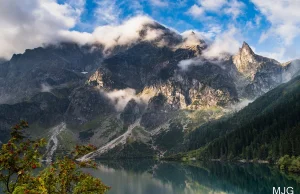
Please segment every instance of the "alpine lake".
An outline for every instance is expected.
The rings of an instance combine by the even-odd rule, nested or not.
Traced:
[[[285,173],[272,166],[265,164],[241,163],[209,162],[205,163],[197,162],[182,163],[148,160],[138,160],[125,160],[111,161],[105,160],[97,161],[98,165],[98,169],[84,169],[94,176],[101,179],[105,184],[112,187],[108,194],[226,194],[272,194],[274,189],[278,190],[280,186],[281,193],[292,194],[300,193],[300,176],[298,175]]]

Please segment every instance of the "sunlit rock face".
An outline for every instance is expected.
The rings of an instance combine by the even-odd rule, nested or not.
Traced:
[[[238,98],[234,83],[232,78],[228,77],[224,71],[218,66],[211,64],[204,64],[206,65],[190,67],[192,68],[187,72],[175,71],[172,77],[165,81],[161,81],[151,85],[146,88],[146,90],[150,90],[157,94],[160,93],[164,95],[167,99],[167,102],[173,110],[184,109],[198,109],[213,106],[224,106],[230,103],[235,102]]]
[[[239,72],[242,74],[246,77],[253,81],[255,74],[260,66],[261,66],[261,61],[258,62],[256,59],[256,55],[255,54],[252,50],[247,43],[244,42],[242,48],[240,48],[239,52],[237,55],[233,56],[233,62],[236,66]]]
[[[283,73],[285,69],[282,64],[275,60],[261,56],[255,54],[248,44],[244,42],[242,47],[237,54],[232,57],[232,60],[238,71],[248,82],[245,87],[244,91],[248,96],[253,98],[261,95],[265,93],[271,89],[277,86],[284,81],[283,77]]]

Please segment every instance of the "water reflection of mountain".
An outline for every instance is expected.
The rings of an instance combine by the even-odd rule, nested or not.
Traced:
[[[266,165],[250,164],[234,164],[214,162],[208,163],[192,163],[188,165],[184,164],[169,162],[160,162],[149,160],[122,160],[120,161],[101,161],[101,165],[105,166],[116,171],[121,171],[129,173],[133,176],[146,173],[152,176],[152,178],[160,181],[162,185],[169,185],[172,187],[172,191],[178,193],[235,193],[239,194],[254,193],[256,194],[273,193],[273,187],[294,187],[294,193],[300,193],[300,182],[298,182],[294,179],[288,177],[277,170]]]

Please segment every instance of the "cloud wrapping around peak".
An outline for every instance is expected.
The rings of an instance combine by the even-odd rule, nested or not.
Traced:
[[[59,4],[54,0],[34,0],[29,3],[20,5],[18,0],[11,0],[9,3],[4,0],[0,0],[1,4],[0,13],[1,18],[0,25],[4,27],[0,31],[0,57],[10,58],[13,53],[21,53],[26,50],[44,45],[68,41],[77,43],[81,45],[88,44],[99,43],[103,45],[106,51],[118,45],[122,46],[131,44],[141,40],[152,41],[162,36],[164,32],[160,29],[151,27],[157,24],[155,20],[147,16],[141,15],[136,16],[129,19],[120,24],[113,24],[96,27],[93,32],[81,32],[74,30],[70,30],[76,25],[83,10],[84,4],[83,0],[79,1],[70,0],[63,4]],[[196,30],[192,31],[186,31],[180,35],[185,39],[184,45],[189,46],[202,43],[199,39],[211,42],[215,37],[220,35],[206,53],[207,57],[217,56],[226,51],[232,53],[236,46],[236,40],[233,38],[234,34],[232,31],[220,34],[220,29],[213,26],[208,32],[200,32]],[[214,10],[214,4],[205,4]],[[106,3],[109,1],[105,0],[101,2]],[[111,19],[106,17],[107,21]],[[140,35],[143,30],[143,36]],[[226,43],[231,40],[231,43]]]
[[[74,31],[61,31],[60,34],[62,40],[72,41],[82,45],[85,44],[91,44],[98,43],[103,45],[105,51],[113,48],[116,46],[122,46],[129,45],[141,40],[146,41],[152,41],[158,38],[163,34],[163,30],[157,29],[150,27],[157,24],[153,19],[147,16],[139,15],[141,16],[136,16],[125,21],[119,25],[107,25],[96,27],[92,33],[85,33]],[[141,36],[142,31],[145,33]]]
[[[144,28],[145,30],[146,25],[150,24],[154,25],[155,21],[152,19],[146,16],[138,16],[125,21],[123,24],[119,25],[109,25],[97,27],[92,34],[94,41],[95,41],[104,45],[106,49],[112,48],[113,47],[117,45],[125,45],[133,43],[139,40],[141,36],[140,37],[140,33]],[[147,32],[144,38],[144,40],[148,40],[149,41],[154,40],[160,36],[162,35],[162,31],[155,29],[149,28],[148,26],[147,31]]]
[[[120,25],[114,24],[107,25],[96,27],[92,33],[84,32],[80,32],[72,29],[80,19],[80,15],[84,8],[84,0],[78,1],[71,0],[63,4],[59,4],[54,0],[34,0],[23,3],[17,0],[0,0],[0,27],[0,58],[2,57],[8,59],[15,53],[22,53],[27,49],[32,49],[44,45],[51,44],[55,44],[60,42],[69,41],[77,43],[81,45],[85,44],[98,43],[103,44],[107,50],[117,45],[124,45],[132,43],[139,40],[140,36],[140,31],[148,24],[153,24],[156,22],[148,16],[138,16],[131,18]],[[155,39],[163,33],[159,30],[146,28],[147,33],[143,38],[150,41]]]
[[[207,32],[201,32],[197,30],[188,30],[182,33],[181,34],[182,37],[184,42],[183,42],[181,46],[186,47],[188,47],[198,45],[203,48],[205,48],[208,46],[206,45],[212,44],[213,41],[215,37],[219,32],[218,29],[213,27],[214,28]]]
[[[300,0],[251,0],[247,1],[237,0],[198,0],[194,1],[184,0],[151,0],[147,1],[131,0],[94,0],[90,1],[84,0],[0,0],[0,58],[8,59],[15,53],[22,53],[26,50],[49,44],[54,44],[66,41],[76,42],[81,45],[89,43],[99,43],[104,45],[105,49],[110,49],[117,45],[127,45],[141,40],[154,40],[164,34],[162,30],[149,27],[156,21],[160,21],[177,30],[185,40],[185,45],[195,45],[195,42],[199,42],[195,36],[211,44],[206,53],[207,57],[219,56],[225,52],[235,54],[242,41],[246,40],[257,48],[257,52],[272,56],[278,60],[284,61],[299,57],[300,29]],[[140,33],[143,28],[147,32],[142,38]],[[196,35],[190,37],[191,28]],[[237,29],[246,29],[242,33]],[[227,25],[232,25],[229,30]],[[242,39],[241,34],[246,38]]]
[[[215,39],[209,47],[204,51],[203,56],[209,59],[217,58],[221,58],[227,54],[231,54],[232,55],[237,53],[241,44],[242,40],[242,37],[240,32],[236,27],[232,26],[230,26],[227,30],[217,35]]]

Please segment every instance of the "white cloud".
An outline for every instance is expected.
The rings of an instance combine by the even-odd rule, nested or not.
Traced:
[[[264,56],[269,58],[276,59],[282,62],[282,61],[286,60],[283,58],[285,53],[285,48],[281,48],[279,49],[274,49],[277,51],[273,52],[258,52],[257,54]]]
[[[128,5],[128,7],[131,11],[132,9],[133,14],[137,15],[141,15],[144,14],[143,11],[143,6],[139,0],[128,0],[126,1]]]
[[[201,7],[199,7],[199,6],[195,4],[195,5],[192,6],[187,12],[187,14],[192,15],[190,16],[197,17],[202,16],[205,12],[205,10]]]
[[[38,47],[45,43],[55,42],[61,31],[67,30],[75,26],[82,11],[81,4],[73,4],[72,2],[63,4],[59,4],[54,0],[33,0],[29,1],[9,0],[0,0],[0,41],[0,56],[9,59],[13,53],[19,53],[24,52],[25,49]]]
[[[275,30],[275,31],[279,36],[283,38],[286,45],[291,45],[295,37],[299,36],[300,32],[300,27],[291,23],[286,23],[284,24],[278,25]]]
[[[298,43],[295,44],[286,46],[282,46],[274,47],[270,50],[263,49],[265,50],[257,52],[260,55],[270,58],[275,59],[281,63],[296,59],[299,59],[300,53],[299,49],[296,47],[298,47]]]
[[[74,31],[64,30],[59,30],[57,36],[58,34],[57,41],[57,42],[61,42],[65,41],[70,42],[74,42],[80,45],[85,45],[83,44],[91,43],[95,42],[95,38],[94,37],[91,33],[83,32]]]
[[[126,45],[134,43],[142,39],[150,41],[156,39],[163,34],[162,30],[149,27],[149,25],[154,25],[155,21],[149,17],[145,16],[138,16],[131,18],[120,24],[113,24],[96,27],[92,33],[73,31],[69,30],[74,27],[79,20],[84,6],[84,0],[79,1],[71,0],[64,4],[59,4],[54,0],[33,0],[28,3],[20,4],[18,0],[4,1],[6,0],[0,0],[1,4],[0,11],[0,41],[0,57],[10,58],[13,53],[21,53],[28,49],[34,48],[45,44],[62,42],[63,41],[70,41],[75,42],[81,45],[85,44],[98,42],[104,45],[106,49],[110,49],[117,45]],[[235,42],[228,32],[223,34],[215,39],[216,35],[220,34],[221,28],[217,26],[212,25],[210,29],[206,32],[194,31],[194,36],[190,36],[191,30],[181,34],[186,40],[185,44],[192,44],[195,42],[199,43],[199,38],[208,42],[214,39],[216,40],[209,49],[207,56],[220,54],[218,53],[224,51],[228,48],[229,53],[235,46]],[[145,36],[141,37],[140,34],[141,30],[146,30]],[[112,18],[106,17],[106,20],[115,20]],[[226,38],[229,38],[226,43]],[[230,40],[231,44],[227,43]],[[107,3],[106,0],[102,2]]]
[[[202,65],[203,63],[204,62],[200,59],[198,58],[195,58],[191,59],[183,60],[178,63],[178,67],[180,67],[180,69],[184,71],[188,70],[188,68],[192,65]]]
[[[188,46],[197,44],[197,45],[201,44],[200,40],[207,40],[207,38],[204,33],[200,32],[196,30],[188,30],[184,32],[181,35],[185,40],[184,44]]]
[[[78,13],[79,14],[80,14],[84,11],[84,7],[86,2],[86,0],[66,0],[67,5],[68,4],[75,9]]]
[[[204,33],[205,37],[209,38],[207,39],[212,39],[222,32],[222,30],[221,26],[217,25],[210,25],[208,30],[205,32]]]
[[[295,37],[300,35],[300,10],[299,12],[300,6],[300,0],[286,0],[282,1],[272,0],[251,0],[261,12],[269,20],[272,25],[270,29],[267,32],[263,33],[261,39],[260,37],[260,42],[264,41],[269,38],[275,35],[279,36],[283,40],[286,45],[290,45],[295,38]]]
[[[163,0],[150,0],[150,3],[155,6],[161,7],[165,7],[168,6],[168,2]]]
[[[200,0],[198,1],[199,3],[204,9],[214,11],[219,11],[220,8],[224,6],[227,2],[227,0]]]
[[[208,30],[204,32],[199,31],[195,29],[193,30],[188,30],[181,33],[181,36],[185,39],[184,44],[188,46],[195,45],[195,44],[199,45],[203,44],[199,41],[204,39],[205,43],[209,43],[213,42],[213,40],[216,36],[216,35],[221,33],[221,28],[218,26],[210,26],[212,27]]]
[[[104,93],[112,102],[114,104],[117,111],[121,111],[124,110],[124,109],[127,104],[131,99],[134,99],[138,101],[140,100],[136,97],[136,91],[134,89],[128,88],[127,89],[121,90],[115,90],[108,92]]]
[[[71,0],[64,4],[59,4],[54,0],[34,0],[22,3],[17,0],[12,0],[8,1],[4,0],[0,0],[0,46],[0,56],[8,59],[15,53],[23,53],[26,49],[30,49],[49,44],[53,44],[64,41],[71,41],[82,45],[88,43],[93,43],[97,42],[103,44],[107,50],[117,45],[124,45],[136,42],[141,38],[139,33],[142,29],[146,29],[147,34],[143,38],[150,41],[155,39],[162,34],[162,30],[157,30],[149,27],[145,27],[146,24],[155,24],[154,20],[145,16],[138,16],[131,18],[119,25],[115,24],[106,25],[97,27],[92,33],[73,31],[69,30],[73,28],[80,19],[80,15],[83,10],[84,0],[82,2]],[[109,21],[111,19],[108,14],[105,20]]]
[[[144,40],[148,40],[150,41],[155,39],[161,35],[162,35],[162,31],[155,29],[149,28],[145,28],[146,23],[147,24],[153,24],[156,22],[150,18],[146,16],[138,16],[125,21],[123,24],[119,25],[109,25],[97,27],[93,33],[92,34],[95,40],[96,41],[104,45],[105,45],[106,50],[107,49],[111,48],[117,45],[125,45],[136,42],[140,39],[140,31],[143,29],[147,29],[147,33],[145,37],[144,36]]]
[[[41,92],[51,92],[52,88],[49,84],[45,83],[42,83],[41,86]]]
[[[107,0],[97,1],[98,7],[96,13],[100,17],[99,22],[110,23],[107,25],[96,27],[92,33],[82,32],[71,30],[80,20],[80,14],[84,11],[85,0],[75,1],[77,0],[69,0],[63,4],[59,4],[54,0],[40,0],[22,1],[22,3],[18,0],[0,0],[1,7],[0,8],[0,57],[10,58],[13,53],[20,53],[25,51],[25,49],[35,48],[44,44],[55,43],[63,41],[72,41],[80,44],[93,43],[97,42],[103,44],[107,50],[117,45],[127,45],[141,40],[140,31],[146,29],[146,34],[142,40],[154,40],[164,33],[160,30],[147,27],[147,24],[155,24],[155,21],[149,17],[140,15],[129,19],[120,24],[119,19],[120,10],[116,4],[116,0]],[[240,45],[237,38],[238,30],[233,27],[221,34],[221,27],[217,25],[211,25],[208,31],[202,33],[194,29],[195,37],[184,36],[191,32],[190,30],[181,35],[186,39],[186,43],[191,44],[195,41],[198,41],[196,37],[211,42],[216,39],[205,53],[207,57],[219,56],[223,52],[235,53]],[[241,8],[240,2],[233,0],[204,0],[200,2],[200,6],[195,5],[191,12],[195,15],[201,16],[203,9],[208,10],[215,10],[219,7],[222,9],[228,9],[228,14],[237,15],[241,13],[229,10],[230,6],[237,9]],[[294,30],[291,25],[289,29]]]
[[[231,15],[233,19],[235,19],[242,13],[242,9],[244,6],[244,4],[243,3],[236,0],[230,0],[232,1],[228,2],[227,7],[224,8],[224,12],[228,15]]]
[[[283,77],[283,82],[287,82],[289,81],[295,76],[299,75],[300,69],[300,62],[299,60],[295,60],[296,61],[292,61],[290,64],[289,69],[288,67],[287,71],[283,72],[282,79]]]
[[[151,18],[147,16],[136,16],[125,21],[119,25],[107,25],[96,27],[92,33],[85,33],[74,31],[62,31],[59,33],[61,37],[59,38],[62,40],[66,40],[75,42],[81,44],[81,45],[89,43],[91,44],[96,42],[104,45],[105,49],[106,50],[110,49],[118,45],[129,45],[141,40],[151,41],[156,39],[162,35],[163,31],[159,29],[154,29],[146,25],[156,25],[155,21]],[[140,32],[145,29],[145,36],[141,37]]]
[[[207,13],[211,12],[219,14],[224,14],[232,16],[233,19],[236,19],[242,12],[243,8],[245,5],[241,1],[237,0],[198,0],[199,6],[195,4],[191,7],[190,8],[187,13],[188,13],[194,17],[197,17],[201,15],[203,16]],[[206,16],[199,19],[208,19],[212,18],[210,16]]]
[[[204,51],[203,55],[207,58],[221,58],[225,55],[223,54],[235,54],[237,53],[242,41],[241,35],[238,29],[232,26],[227,30],[217,35],[214,41],[209,47],[209,48]]]
[[[235,104],[233,104],[229,107],[231,110],[232,111],[237,112],[241,110],[247,106],[254,101],[252,100],[246,99],[242,99],[242,100]]]
[[[137,95],[135,90],[131,88],[125,88],[127,89],[119,90],[113,90],[108,92],[104,91],[100,91],[109,98],[114,105],[116,110],[116,111],[121,112],[123,111],[129,101],[133,99],[138,103],[145,104],[143,103],[148,103],[149,99],[153,96],[149,95]]]
[[[262,18],[260,16],[256,15],[255,18],[255,24],[258,26],[260,26]]]
[[[121,11],[117,5],[116,0],[98,0],[96,1],[97,7],[94,13],[96,18],[96,24],[100,25],[101,24],[114,24],[119,23]]]

